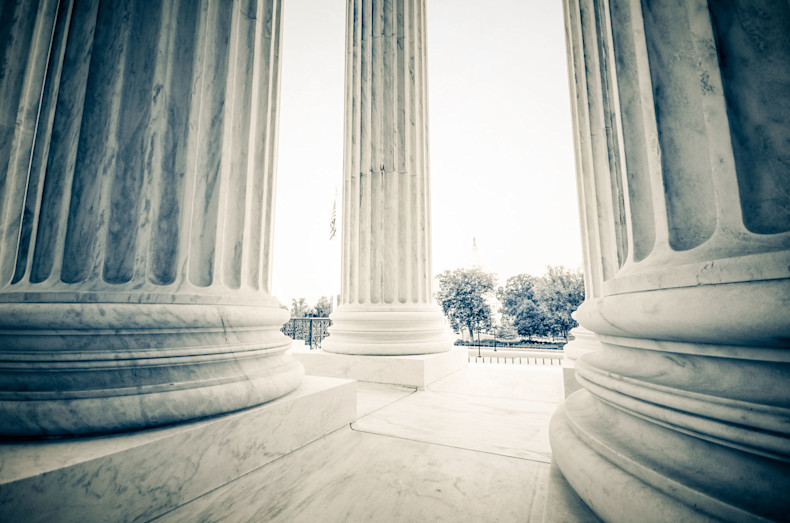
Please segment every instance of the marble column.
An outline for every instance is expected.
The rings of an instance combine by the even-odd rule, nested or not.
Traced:
[[[565,9],[565,36],[569,70],[569,89],[571,100],[571,111],[573,130],[574,150],[578,200],[584,271],[585,300],[590,301],[601,296],[603,283],[603,261],[601,255],[600,231],[598,218],[599,212],[609,208],[608,200],[611,196],[608,190],[596,190],[593,161],[591,155],[592,137],[589,131],[589,108],[587,104],[587,92],[583,90],[584,84],[578,85],[575,79],[584,74],[584,64],[574,59],[575,45],[580,44],[572,39],[572,28]],[[563,370],[564,391],[566,397],[580,388],[575,376],[576,361],[584,354],[600,349],[600,341],[595,333],[580,325],[570,331],[571,339],[565,347],[562,364]],[[578,321],[577,314],[573,313],[574,318]]]
[[[162,425],[246,408],[284,395],[298,386],[304,371],[286,352],[290,341],[278,331],[289,316],[268,293],[270,283],[282,15],[282,0],[193,1],[13,0],[0,4],[0,170],[0,417],[0,435],[27,437],[99,433]]]
[[[331,334],[322,344],[324,351],[349,354],[388,355],[425,354],[449,351],[451,340],[441,311],[433,301],[431,255],[425,0],[349,0],[347,6],[347,35],[341,297],[338,309],[332,316]]]
[[[629,0],[564,0],[570,71],[574,96],[581,200],[585,202],[584,232],[592,247],[587,253],[587,269],[599,273],[598,288],[576,313],[581,325],[599,336],[602,348],[576,360],[576,377],[583,389],[571,395],[553,417],[550,430],[554,460],[574,490],[601,519],[608,521],[784,520],[790,512],[790,316],[787,311],[790,300],[790,44],[790,9],[786,2],[734,0],[730,2]]]

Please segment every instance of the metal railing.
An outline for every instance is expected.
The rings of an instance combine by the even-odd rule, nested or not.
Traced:
[[[555,350],[562,349],[569,341],[565,338],[559,337],[557,338],[534,338],[502,339],[492,338],[479,340],[465,341],[460,339],[455,341],[455,346],[464,346],[470,348],[475,348],[479,347],[491,349],[495,351],[498,349],[544,349]]]
[[[537,355],[533,354],[517,355],[495,355],[492,353],[485,354],[478,356],[477,352],[469,351],[468,358],[469,363],[501,364],[508,365],[533,365],[562,366],[562,355]]]
[[[312,350],[316,349],[320,349],[322,340],[329,335],[328,328],[331,324],[331,320],[326,317],[300,317],[298,318],[292,318],[285,324],[281,330],[287,336],[295,340],[303,340],[308,348]]]

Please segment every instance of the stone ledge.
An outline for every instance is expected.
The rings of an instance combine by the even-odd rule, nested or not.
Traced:
[[[392,384],[413,387],[422,390],[432,383],[467,366],[467,351],[463,349],[452,349],[448,352],[422,355],[392,356],[372,356],[329,353],[319,350],[308,351],[292,348],[292,354],[305,368],[306,375],[354,379],[359,381]]]
[[[263,405],[214,418],[162,428],[118,435],[70,440],[0,444],[0,521],[132,521],[149,520],[279,458],[353,421],[356,416],[356,382],[318,377],[306,377],[299,388],[286,396]]]

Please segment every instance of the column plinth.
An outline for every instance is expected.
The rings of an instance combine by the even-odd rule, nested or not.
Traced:
[[[281,1],[267,0],[228,4],[205,2],[65,2],[8,2],[2,15],[11,38],[3,38],[0,78],[0,166],[5,172],[0,189],[2,215],[0,237],[0,437],[66,436],[131,430],[215,415],[256,405],[284,395],[300,385],[303,368],[286,353],[291,341],[279,332],[288,315],[269,294],[279,93]]]
[[[446,352],[451,348],[452,341],[441,310],[433,301],[431,257],[425,4],[424,0],[397,2],[349,0],[347,11],[347,34],[341,297],[337,311],[331,315],[333,324],[321,346],[326,352],[373,355],[410,355]]]

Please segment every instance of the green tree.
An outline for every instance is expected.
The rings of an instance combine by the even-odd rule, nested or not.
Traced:
[[[317,302],[315,306],[311,308],[307,315],[307,316],[312,317],[328,317],[332,312],[332,305],[330,301],[326,296],[322,296]]]
[[[494,333],[497,338],[502,339],[512,339],[518,337],[518,333],[511,317],[503,314],[501,317],[500,322],[494,329]]]
[[[535,295],[548,325],[551,334],[567,337],[568,331],[577,326],[577,322],[571,317],[571,313],[576,310],[584,300],[584,286],[583,275],[581,271],[573,271],[561,266],[548,266],[546,274],[541,279],[541,284],[535,289]]]
[[[571,313],[580,305],[584,298],[583,277],[581,272],[573,271],[561,266],[556,267],[548,266],[546,275],[539,277],[523,274],[509,278],[504,288],[500,287],[497,294],[502,304],[502,314],[511,319],[516,330],[521,336],[543,336],[550,335],[567,336],[567,332],[578,324],[571,318]]]
[[[504,318],[509,318],[518,334],[522,336],[541,336],[549,334],[549,328],[543,311],[539,305],[535,290],[542,285],[541,279],[527,274],[521,274],[507,279],[505,287],[500,287],[497,292],[497,296],[502,304],[501,312]]]
[[[291,313],[291,317],[295,318],[304,317],[308,315],[309,310],[310,310],[305,298],[301,298],[297,299],[292,299]]]
[[[470,337],[474,335],[474,331],[490,328],[492,311],[486,298],[492,297],[496,282],[496,278],[494,274],[484,272],[478,268],[470,269],[457,269],[453,271],[446,270],[439,275],[439,289],[435,296],[454,330],[458,331],[464,328],[468,330]]]

